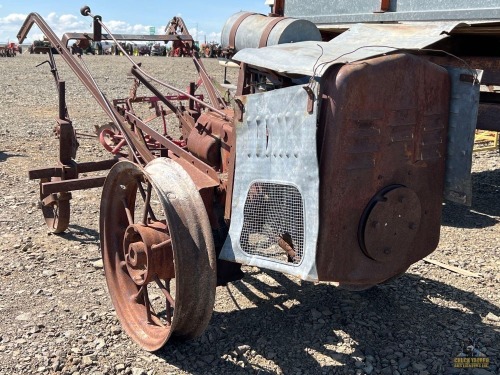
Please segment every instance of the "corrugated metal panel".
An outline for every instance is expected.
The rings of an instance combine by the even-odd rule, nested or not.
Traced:
[[[319,25],[327,24],[373,22],[416,21],[470,20],[485,20],[500,19],[500,4],[498,0],[395,0],[390,1],[389,11],[381,13],[381,0],[360,0],[344,1],[320,0],[314,1],[292,0],[286,0],[285,11],[285,16],[300,18],[308,20]]]
[[[370,25],[366,24],[357,24],[330,42],[305,42],[286,44],[259,49],[245,49],[235,54],[234,59],[251,65],[289,74],[298,74],[310,76],[314,75],[318,77],[332,64],[345,63],[361,60],[391,52],[397,49],[422,49],[442,39],[447,37],[446,32],[453,29],[458,23],[435,23],[429,24]]]
[[[315,258],[319,224],[319,175],[316,148],[316,131],[317,109],[316,105],[312,114],[306,111],[308,96],[302,86],[293,86],[288,88],[246,96],[244,121],[236,126],[236,165],[230,231],[219,258],[291,274],[307,280],[317,280]],[[278,237],[287,233],[292,238],[293,247],[299,257],[288,263],[285,250],[277,247]]]

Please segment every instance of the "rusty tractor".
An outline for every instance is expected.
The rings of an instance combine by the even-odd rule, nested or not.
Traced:
[[[430,254],[438,245],[443,192],[464,204],[470,197],[462,188],[464,157],[468,144],[462,137],[475,129],[481,72],[463,64],[443,67],[431,61],[443,53],[405,45],[369,48],[358,34],[325,43],[315,25],[309,21],[240,13],[228,20],[221,40],[240,64],[238,81],[231,106],[215,88],[196,50],[189,54],[200,77],[184,91],[152,76],[123,51],[120,41],[182,42],[183,46],[192,46],[193,40],[188,33],[178,33],[179,19],[165,36],[113,35],[101,19],[85,5],[80,13],[93,19],[93,33],[67,33],[60,40],[37,13],[30,14],[18,34],[21,43],[35,23],[112,121],[98,131],[101,144],[110,152],[110,159],[97,162],[81,162],[76,159],[78,143],[65,101],[65,82],[60,79],[52,53],[49,58],[59,95],[57,130],[60,142],[59,165],[29,171],[29,178],[40,180],[40,203],[47,225],[55,234],[65,231],[69,225],[71,191],[102,186],[100,213],[100,240],[106,280],[116,313],[128,335],[146,350],[153,351],[163,347],[172,336],[188,339],[201,335],[211,318],[217,286],[242,278],[241,265],[251,265],[293,275],[309,281],[333,281],[353,290],[366,289],[400,275],[413,263]],[[151,92],[151,96],[138,96],[133,88],[128,98],[108,100],[86,68],[67,48],[69,39],[96,41],[112,40],[129,60],[136,85],[141,84]],[[166,128],[167,116],[178,120],[181,135],[177,137]],[[110,170],[105,177],[81,177],[82,173]],[[150,126],[150,119],[159,119],[164,125],[161,130]],[[163,95],[160,86],[175,91],[177,95]],[[141,114],[144,107],[153,109],[149,118]],[[297,44],[299,35],[309,40]],[[371,36],[374,31],[357,30]]]
[[[209,42],[211,43],[206,43],[202,44],[200,48],[202,56],[208,58],[217,58],[222,57],[222,48],[219,43],[215,42]]]

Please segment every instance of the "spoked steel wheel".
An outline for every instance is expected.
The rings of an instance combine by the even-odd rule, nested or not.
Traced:
[[[68,229],[70,217],[70,205],[71,193],[67,192],[55,193],[47,195],[42,194],[41,189],[41,184],[50,181],[59,181],[60,177],[53,177],[49,179],[45,178],[41,179],[40,184],[40,205],[46,223],[49,230],[54,233],[61,233]]]
[[[216,278],[215,254],[211,229],[202,199],[187,173],[176,163],[169,159],[156,159],[142,169],[132,162],[119,162],[111,169],[103,188],[100,215],[100,238],[106,279],[114,306],[124,329],[133,340],[146,350],[153,351],[160,349],[172,335],[185,339],[195,338],[204,331],[211,317],[215,298]]]

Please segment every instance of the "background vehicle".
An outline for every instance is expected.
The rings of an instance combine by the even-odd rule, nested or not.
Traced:
[[[167,49],[165,45],[162,45],[158,43],[157,43],[153,45],[151,49],[151,56],[166,56],[166,51]]]

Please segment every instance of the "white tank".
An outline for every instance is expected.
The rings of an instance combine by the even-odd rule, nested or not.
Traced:
[[[231,16],[226,22],[222,31],[221,40],[222,49],[230,47],[235,48],[235,52],[245,48],[255,48],[286,43],[292,43],[304,41],[321,41],[321,35],[316,25],[309,21],[298,19],[283,17],[270,17],[260,14],[256,14],[248,12],[240,12]],[[236,29],[234,36],[231,35],[232,29]]]

